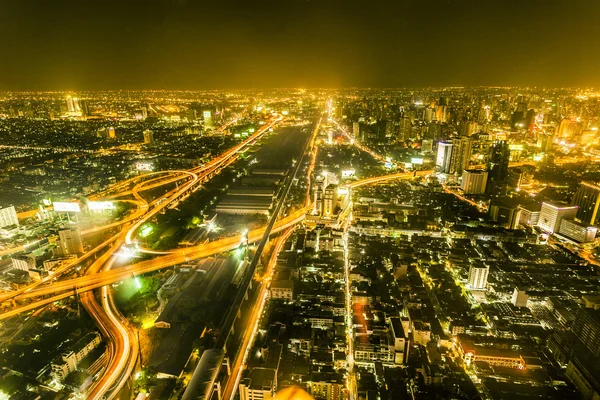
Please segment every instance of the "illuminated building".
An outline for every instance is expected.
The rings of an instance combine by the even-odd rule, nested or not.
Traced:
[[[81,254],[84,252],[81,234],[78,228],[65,228],[58,231],[59,235],[59,243],[61,255],[76,255]]]
[[[462,137],[453,140],[452,153],[452,163],[455,164],[450,166],[451,170],[450,172],[453,173],[462,174],[463,170],[467,169],[470,161],[473,140],[468,137]]]
[[[337,185],[329,184],[324,192],[323,199],[323,216],[328,217],[332,217],[334,214],[338,205]]]
[[[440,172],[445,173],[450,173],[451,162],[452,156],[452,148],[453,144],[450,142],[438,142],[438,149],[436,161],[436,166]]]
[[[542,205],[538,225],[544,231],[551,233],[557,232],[563,219],[574,219],[578,210],[578,206],[563,206],[544,202]]]
[[[576,218],[585,224],[594,225],[598,219],[598,212],[600,205],[600,186],[591,182],[582,181],[572,200],[571,204],[579,207]]]
[[[575,221],[567,219],[563,219],[560,225],[559,230],[559,234],[580,243],[588,243],[593,242],[596,236],[598,228],[592,226],[588,226],[580,224]]]
[[[26,255],[22,255],[16,256],[12,258],[12,268],[18,270],[24,271],[28,271],[31,269],[35,269],[36,265],[35,257],[30,254]]]
[[[5,208],[0,209],[0,229],[8,226],[18,226],[19,224],[18,218],[14,206],[10,206]]]
[[[582,128],[581,123],[565,118],[560,123],[557,129],[557,138],[560,140],[569,139],[577,137],[581,134]]]
[[[66,101],[66,103],[67,111],[71,113],[75,112],[75,108],[74,103],[72,96],[67,96]]]
[[[110,138],[116,138],[115,128],[113,127],[108,127],[107,130],[107,137]]]
[[[511,303],[516,307],[527,307],[527,304],[529,296],[527,294],[525,290],[521,290],[518,288],[514,288],[513,294],[511,298]]]
[[[485,290],[487,286],[487,282],[489,271],[489,266],[482,267],[478,267],[470,264],[469,271],[468,284],[469,288],[477,290]]]
[[[150,130],[148,129],[143,132],[144,138],[144,144],[152,144],[154,143],[153,132]]]
[[[360,133],[360,126],[359,122],[353,122],[353,135],[354,137],[358,137]]]
[[[465,194],[484,194],[485,192],[488,176],[488,172],[483,170],[477,170],[473,169],[469,170],[465,169],[462,174],[462,179],[461,188]]]
[[[63,380],[72,372],[76,370],[79,363],[94,349],[100,344],[101,340],[100,335],[95,332],[91,332],[83,337],[64,353],[56,358],[51,363],[51,374],[53,378],[59,382]]]
[[[275,387],[277,386],[276,370],[267,368],[254,368],[248,377],[242,380],[239,385],[239,390],[240,400],[269,400],[273,399]]]
[[[204,110],[203,113],[204,127],[208,129],[210,129],[214,128],[213,116],[212,111],[208,110]]]
[[[536,206],[531,205],[529,206],[521,206],[521,204],[518,208],[519,216],[519,223],[521,224],[533,226],[538,224],[539,219],[540,215],[540,207],[536,205]]]

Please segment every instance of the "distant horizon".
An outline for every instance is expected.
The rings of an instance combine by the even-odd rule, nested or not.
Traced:
[[[89,92],[198,92],[233,91],[255,91],[278,90],[329,90],[333,91],[338,90],[411,90],[444,89],[494,89],[555,90],[600,90],[600,85],[596,86],[552,86],[492,85],[432,85],[428,86],[380,87],[370,86],[321,87],[317,86],[313,87],[296,87],[292,86],[272,87],[251,87],[247,88],[239,87],[232,87],[181,89],[172,89],[166,88],[162,89],[154,88],[126,89],[119,89],[115,88],[109,89],[48,89],[0,90],[0,93],[66,93]]]

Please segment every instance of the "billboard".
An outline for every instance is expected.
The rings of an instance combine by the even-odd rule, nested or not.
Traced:
[[[411,163],[417,165],[422,165],[424,161],[424,159],[422,158],[411,158]]]
[[[89,210],[114,210],[115,208],[114,203],[110,201],[89,201],[87,205]]]
[[[81,211],[79,203],[73,202],[53,202],[54,211],[67,212],[79,212]]]

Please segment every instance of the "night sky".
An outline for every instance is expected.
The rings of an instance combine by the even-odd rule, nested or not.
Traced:
[[[171,89],[305,87],[412,87],[457,85],[600,86],[600,0],[388,0],[340,1],[334,0],[174,1],[0,0],[0,90]]]

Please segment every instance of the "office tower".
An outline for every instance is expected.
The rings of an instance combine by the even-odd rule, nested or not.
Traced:
[[[403,117],[402,119],[401,117],[399,123],[398,140],[401,141],[411,138],[411,123],[409,118]]]
[[[465,194],[484,194],[485,192],[488,176],[488,172],[484,170],[470,169],[465,169],[462,174],[462,179],[461,188]]]
[[[578,210],[578,206],[567,206],[543,202],[542,205],[538,225],[544,231],[551,233],[557,232],[563,219],[574,219]]]
[[[323,206],[325,189],[328,183],[327,176],[325,175],[323,176],[317,176],[315,185],[314,190],[314,195],[313,214],[318,215],[323,215]]]
[[[75,112],[75,108],[74,103],[72,96],[67,96],[66,101],[66,103],[67,111],[71,113]]]
[[[273,400],[275,389],[277,386],[277,376],[275,369],[255,367],[246,379],[245,377],[239,384],[239,390],[240,400]]]
[[[502,187],[505,183],[508,176],[508,170],[510,155],[510,151],[508,143],[505,141],[497,141],[491,146],[489,158],[487,165],[488,173],[488,178],[487,189],[488,193],[497,193],[501,191]]]
[[[64,228],[59,230],[59,239],[60,251],[62,255],[75,255],[82,254],[84,250],[82,241],[81,234],[78,228]]]
[[[519,307],[526,307],[527,305],[528,300],[529,296],[527,294],[525,290],[521,290],[518,288],[514,288],[513,295],[512,294],[511,302],[514,306]]]
[[[328,217],[332,217],[334,214],[338,205],[337,200],[337,185],[331,184],[326,187],[324,194],[323,207],[323,216]]]
[[[445,173],[450,173],[451,162],[452,158],[452,150],[453,144],[450,142],[438,142],[438,149],[436,161],[436,166],[440,172]]]
[[[154,143],[153,132],[150,130],[148,129],[143,132],[144,138],[144,144],[152,144]]]
[[[560,225],[559,230],[559,234],[580,243],[589,243],[593,242],[596,236],[598,228],[591,226],[587,226],[579,223],[573,220],[567,219],[563,219]]]
[[[204,127],[210,129],[214,128],[213,115],[212,111],[208,110],[204,110],[203,113]]]
[[[452,145],[452,161],[454,165],[450,165],[451,173],[462,174],[463,170],[467,169],[470,161],[473,140],[468,137],[462,137],[453,140]]]
[[[489,267],[487,266],[483,267],[479,267],[471,265],[469,269],[468,285],[472,289],[478,290],[482,290],[486,289],[487,285],[487,281],[489,272]]]
[[[19,223],[16,211],[13,205],[5,208],[0,209],[0,229],[8,226],[18,226]]]
[[[587,225],[594,225],[598,220],[598,212],[600,205],[600,186],[592,182],[582,181],[578,189],[574,195],[571,204],[579,207],[576,218],[580,221]]]
[[[114,127],[107,127],[106,129],[106,133],[107,137],[112,139],[116,138],[116,134],[115,129]]]

